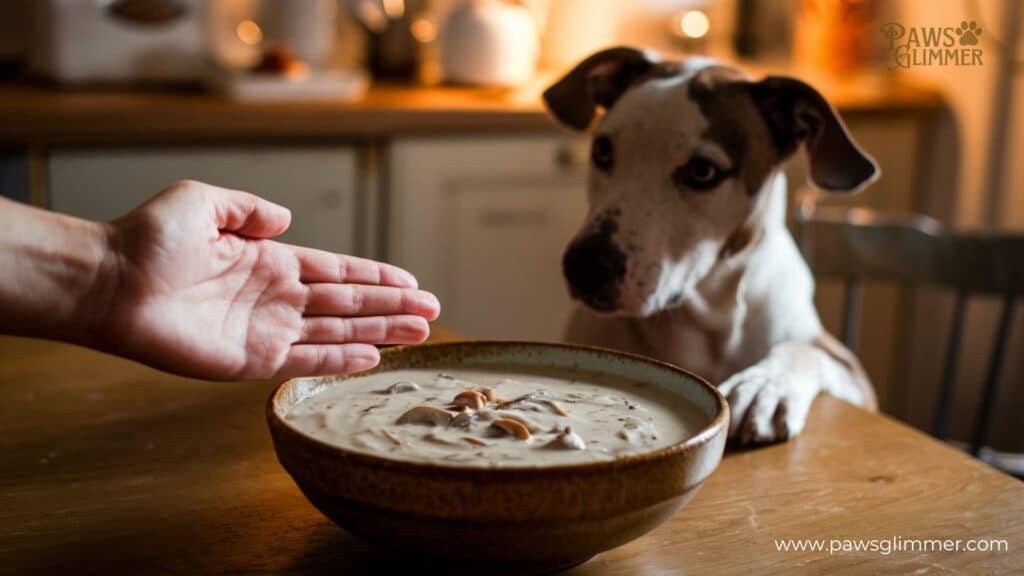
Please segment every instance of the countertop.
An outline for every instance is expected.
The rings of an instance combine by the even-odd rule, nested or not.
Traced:
[[[516,90],[376,85],[358,102],[235,102],[198,90],[191,90],[63,89],[22,82],[0,83],[0,146],[28,146],[158,144],[222,141],[297,141],[380,139],[402,134],[432,134],[549,132],[558,129],[543,108],[540,95],[554,77],[548,76]],[[927,113],[941,108],[943,99],[933,90],[873,76],[859,81],[830,79],[811,80],[844,115]]]
[[[169,376],[126,361],[66,345],[0,337],[0,471],[0,573],[184,573],[331,573],[335,574],[432,573],[428,565],[396,559],[339,529],[310,506],[275,459],[264,419],[264,406],[273,382],[206,383]],[[578,575],[899,573],[903,574],[1010,573],[1024,568],[1024,484],[884,416],[866,412],[824,396],[815,403],[805,433],[791,442],[760,449],[729,453],[692,502],[668,522],[638,540],[598,556],[570,572]],[[1009,550],[984,552],[896,551],[827,552],[832,540],[886,541],[916,539],[1005,540]],[[827,550],[779,551],[783,539],[820,539]]]

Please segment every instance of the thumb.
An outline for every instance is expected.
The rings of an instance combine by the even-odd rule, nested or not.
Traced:
[[[272,238],[284,232],[290,226],[291,214],[289,209],[247,192],[214,187],[211,193],[214,202],[217,226],[219,230],[253,238]]]

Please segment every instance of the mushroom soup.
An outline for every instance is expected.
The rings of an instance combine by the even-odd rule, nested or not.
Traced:
[[[347,449],[408,461],[485,467],[551,465],[599,461],[656,450],[682,441],[698,431],[686,423],[703,422],[698,409],[679,396],[656,385],[587,373],[548,371],[533,373],[519,369],[505,371],[457,369],[444,370],[393,370],[334,383],[296,404],[285,417],[291,426],[321,441]]]

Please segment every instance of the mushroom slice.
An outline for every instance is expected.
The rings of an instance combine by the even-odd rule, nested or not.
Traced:
[[[472,422],[475,418],[475,413],[467,410],[459,413],[454,416],[449,424],[450,426],[458,428],[469,428]]]
[[[491,423],[491,428],[495,429],[504,434],[512,435],[520,440],[528,440],[531,436],[530,432],[524,424],[515,420],[504,418],[500,418]]]
[[[390,395],[411,392],[420,390],[420,387],[414,382],[406,380],[402,380],[394,383],[383,391],[384,393]]]
[[[521,403],[533,401],[536,397],[536,394],[532,393],[528,393],[512,399],[499,403],[497,406],[498,409],[506,409],[514,407]]]
[[[487,398],[482,394],[475,390],[465,390],[455,396],[452,403],[456,406],[478,410],[482,408],[487,402]]]
[[[562,408],[559,404],[552,400],[545,400],[541,402],[550,408],[551,408],[552,412],[559,416],[563,416],[564,417],[569,416],[569,413]]]
[[[454,441],[439,436],[433,432],[429,432],[422,436],[422,438],[424,441],[447,446],[457,446],[458,444]]]
[[[390,442],[396,446],[402,446],[403,442],[397,437],[385,429],[381,429],[380,434]]]
[[[557,437],[544,446],[548,448],[572,450],[586,450],[586,443],[579,435],[572,431],[570,427],[566,427]]]
[[[541,406],[547,407],[552,412],[560,416],[568,416],[569,414],[559,405],[554,400],[551,396],[546,393],[530,393],[522,395],[514,399],[502,402],[497,405],[497,409],[509,409],[516,408],[533,411],[539,411]]]
[[[525,418],[516,414],[502,411],[497,413],[498,418],[501,419],[511,420],[522,424],[530,433],[536,433],[541,430],[538,426]]]
[[[417,406],[402,414],[397,421],[398,424],[420,424],[434,426],[445,426],[450,424],[455,414],[445,410],[431,406]]]

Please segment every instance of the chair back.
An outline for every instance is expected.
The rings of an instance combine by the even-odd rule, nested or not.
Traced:
[[[996,330],[995,342],[987,368],[983,392],[970,445],[971,452],[977,455],[986,440],[989,422],[995,403],[1016,301],[1024,292],[1024,235],[949,230],[927,216],[887,214],[864,209],[842,209],[818,207],[806,202],[799,210],[796,229],[797,239],[805,258],[817,277],[841,279],[845,284],[841,340],[852,349],[856,349],[863,284],[865,280],[945,287],[956,293],[953,319],[947,342],[933,432],[939,439],[946,439],[949,413],[967,302],[972,295],[996,295],[1002,297],[1002,309]]]

